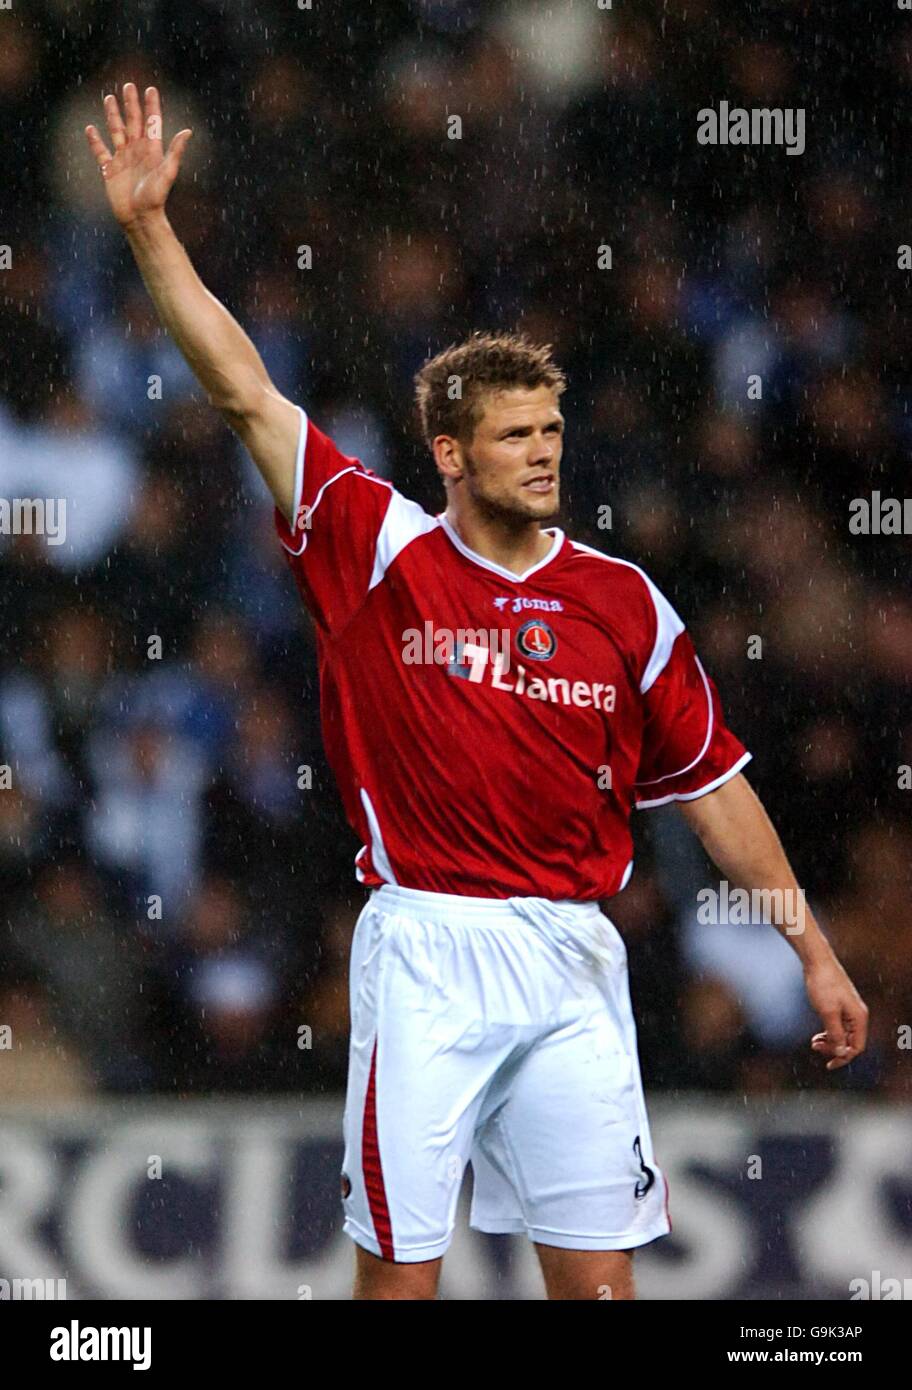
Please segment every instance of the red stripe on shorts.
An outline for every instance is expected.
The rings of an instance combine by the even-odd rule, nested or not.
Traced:
[[[394,1260],[394,1252],[390,1216],[387,1202],[378,1142],[376,1108],[376,1066],[377,1042],[375,1038],[365,1102],[362,1138],[362,1168],[369,1206],[382,1257],[390,1261]]]

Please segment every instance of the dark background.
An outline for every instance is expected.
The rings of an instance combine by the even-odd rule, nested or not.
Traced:
[[[608,910],[628,941],[646,1087],[761,1094],[817,1086],[909,1095],[900,1028],[912,1019],[909,797],[898,770],[912,761],[910,537],[849,534],[849,501],[910,490],[909,272],[898,268],[898,247],[912,239],[907,128],[912,79],[912,14],[869,7],[689,0],[686,7],[571,4],[377,3],[133,5],[46,1],[0,14],[0,242],[13,252],[0,284],[0,496],[68,497],[71,540],[0,536],[0,758],[13,772],[0,797],[0,1014],[16,1041],[0,1071],[0,1098],[105,1093],[340,1090],[346,1077],[348,941],[363,897],[352,872],[356,849],[320,748],[313,637],[272,532],[272,509],[251,464],[161,333],[82,134],[89,120],[103,129],[102,95],[129,80],[161,88],[167,139],[187,123],[195,132],[168,213],[204,281],[250,332],[277,384],[340,443],[434,511],[442,505],[432,465],[414,425],[411,378],[426,356],[475,329],[521,329],[550,344],[568,376],[564,525],[571,535],[643,565],[686,619],[735,730],[755,755],[746,772],[773,816],[812,904],[873,1013],[869,1053],[835,1076],[811,1058],[798,964],[771,928],[695,926],[696,889],[715,880],[672,808],[636,816],[637,872]],[[698,146],[697,111],[720,102],[806,109],[806,149]],[[762,376],[762,400],[747,399],[747,374]],[[612,270],[598,270],[598,246],[612,246]],[[313,269],[298,269],[300,246],[312,247]],[[446,137],[452,114],[462,117],[462,139]],[[313,768],[313,788],[298,788],[299,767]]]

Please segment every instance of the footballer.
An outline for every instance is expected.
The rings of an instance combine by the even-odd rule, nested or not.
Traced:
[[[512,334],[477,334],[430,359],[416,375],[417,408],[445,497],[445,509],[432,516],[336,446],[302,406],[277,392],[251,339],[202,283],[168,222],[164,206],[191,132],[183,129],[163,150],[159,92],[129,84],[103,102],[111,149],[93,125],[85,130],[110,200],[159,315],[210,398],[247,448],[274,497],[277,534],[318,636],[322,733],[350,823],[362,842],[354,870],[370,894],[354,932],[350,971],[351,1030],[342,1181],[344,1224],[356,1247],[356,1299],[435,1299],[466,1165],[473,1165],[472,1226],[484,1232],[524,1234],[535,1244],[549,1299],[634,1298],[633,1252],[670,1231],[666,1181],[653,1148],[641,1080],[623,940],[598,905],[624,888],[633,869],[630,811],[674,802],[726,879],[749,890],[801,895],[776,833],[743,773],[751,755],[726,724],[718,694],[676,610],[639,567],[574,541],[554,523],[559,510],[565,380],[546,348]],[[809,910],[799,932],[780,930],[802,960],[808,998],[824,1025],[810,1045],[832,1071],[865,1049],[868,1012]],[[426,659],[405,659],[415,633],[431,635]]]

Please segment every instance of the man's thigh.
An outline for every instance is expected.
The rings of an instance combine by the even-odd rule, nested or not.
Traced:
[[[606,1251],[570,1250],[536,1243],[536,1249],[546,1286],[547,1297],[552,1300],[633,1300],[635,1296],[633,1272],[633,1251]]]
[[[524,1031],[514,1023],[490,1020],[474,988],[483,964],[497,981],[499,961],[481,961],[471,933],[440,933],[434,924],[366,917],[353,953],[352,1017],[342,1187],[346,1232],[369,1254],[393,1264],[433,1264],[443,1255],[451,1239],[459,1193],[487,1086]]]
[[[375,1300],[434,1300],[437,1296],[442,1262],[441,1258],[419,1263],[399,1264],[382,1259],[356,1244],[356,1270],[353,1293],[354,1301]]]
[[[618,973],[616,981],[580,1000],[579,1012],[569,1014],[565,1024],[543,1037],[505,1074],[501,1092],[492,1085],[472,1156],[475,1181],[471,1222],[476,1228],[490,1232],[525,1232],[537,1245],[590,1254],[626,1252],[669,1232],[665,1180],[653,1156],[625,977]]]
[[[537,1244],[536,1249],[545,1282],[547,1297],[551,1300],[634,1300],[633,1251],[575,1251]],[[436,1300],[442,1265],[442,1258],[416,1264],[396,1264],[382,1259],[356,1245],[356,1271],[353,1300]]]

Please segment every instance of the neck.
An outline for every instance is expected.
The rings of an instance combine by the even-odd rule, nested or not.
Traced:
[[[443,514],[464,545],[477,554],[518,576],[545,558],[554,543],[554,538],[544,533],[538,520],[511,520],[507,518],[457,512],[451,505]]]

